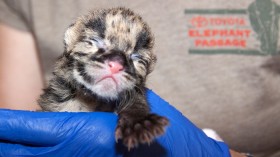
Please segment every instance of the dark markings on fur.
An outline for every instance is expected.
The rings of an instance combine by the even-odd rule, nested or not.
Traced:
[[[88,37],[84,35],[80,35],[78,38],[79,43],[80,42],[85,42],[83,41],[87,40]],[[84,29],[81,31],[86,31]]]
[[[72,70],[74,66],[74,60],[73,56],[69,55],[68,53],[64,53],[58,60],[65,60],[60,68],[63,69],[65,69]]]
[[[126,45],[126,50],[132,49],[132,43],[131,42],[127,42]]]
[[[101,63],[104,63],[104,59],[103,61],[102,56],[100,57],[97,56],[97,54],[93,54],[90,58],[90,60]]]
[[[74,54],[80,57],[88,56],[86,55],[88,54],[80,51],[79,52],[75,52]]]
[[[141,59],[137,61],[139,62],[139,63],[145,66],[146,69],[147,67],[148,69],[149,65],[148,61],[144,60],[145,59]]]
[[[85,25],[86,27],[91,29],[97,32],[101,38],[104,38],[105,36],[106,25],[105,22],[104,17],[98,17],[98,18],[91,20],[86,24]]]
[[[130,17],[135,15],[131,10],[123,8],[121,11],[122,16],[126,17]]]
[[[44,101],[51,101],[51,103],[61,103],[69,100],[75,97],[75,90],[71,85],[71,84],[67,82],[64,78],[60,77],[56,77],[55,79],[51,80],[51,86],[47,87],[49,88],[44,89],[44,93],[45,94],[41,95],[41,102]],[[61,89],[59,90],[64,91],[63,95],[56,90],[57,89]],[[40,101],[39,102],[40,104]]]
[[[70,27],[74,26],[75,23],[72,23],[68,26]]]
[[[137,18],[135,15],[133,18],[132,16],[132,22],[135,22]]]
[[[113,10],[112,12],[112,16],[113,14],[115,16],[118,12],[118,10]]]
[[[142,86],[145,86],[146,79],[147,78],[142,76],[142,75],[137,74],[137,80],[139,80],[139,84]]]
[[[49,86],[48,88],[44,89],[44,93],[45,94],[41,95],[41,102],[47,100],[49,100],[49,103],[62,103],[66,101],[71,99],[71,97],[62,98],[60,95],[60,94],[55,93],[55,90]],[[39,104],[41,104],[40,101],[39,99]]]
[[[117,45],[119,41],[118,40],[115,36],[110,35],[110,36],[107,37],[110,42],[116,44]]]
[[[100,62],[97,62],[95,63],[91,66],[102,69],[103,67],[98,63]]]
[[[70,91],[74,90],[69,82],[64,79],[64,78],[57,76],[55,80],[58,84],[63,86],[66,87],[66,88],[72,90]]]
[[[133,78],[132,77],[128,75],[124,75],[125,78],[129,81],[133,81]]]
[[[113,20],[111,24],[112,28],[115,28],[115,22]]]
[[[135,68],[132,66],[128,67],[126,67],[125,70],[127,74],[133,78],[137,79],[137,76]]]
[[[143,68],[143,66],[139,66],[139,67],[142,71],[146,71],[147,70],[145,66],[145,64]]]
[[[86,82],[91,83],[92,82],[92,78],[86,73],[85,66],[83,63],[78,62],[77,65],[77,69],[79,73],[79,75],[83,77],[83,78]]]
[[[138,34],[138,35],[136,44],[134,48],[134,52],[135,50],[136,52],[141,49],[149,49],[150,47],[151,40],[152,40],[150,36],[149,37],[149,33],[145,30],[144,30],[142,31]]]

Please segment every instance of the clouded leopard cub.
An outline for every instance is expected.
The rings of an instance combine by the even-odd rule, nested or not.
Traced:
[[[129,149],[135,147],[140,143],[150,143],[155,137],[164,133],[164,127],[168,124],[168,120],[164,117],[149,113],[150,110],[145,95],[145,84],[147,75],[153,70],[156,58],[152,51],[154,43],[154,39],[148,26],[140,16],[125,8],[114,8],[93,11],[88,14],[77,19],[66,31],[64,40],[65,44],[65,50],[62,56],[58,60],[56,64],[53,77],[50,81],[48,86],[44,91],[39,100],[40,105],[44,111],[70,111],[74,112],[85,111],[102,111],[115,112],[119,115],[117,127],[115,133],[116,139],[122,139],[124,143]]]

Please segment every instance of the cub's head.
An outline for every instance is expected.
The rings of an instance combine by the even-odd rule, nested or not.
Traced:
[[[78,18],[75,23],[68,28],[65,34],[65,47],[64,58],[68,58],[68,66],[73,66],[68,69],[68,73],[74,81],[93,93],[103,98],[110,99],[116,99],[121,92],[136,88],[143,88],[147,76],[152,70],[155,64],[156,58],[152,51],[154,43],[154,39],[148,26],[139,15],[135,14],[131,10],[123,8],[115,8],[111,9],[105,9],[93,11],[86,15]],[[69,64],[69,60],[71,60],[71,64]]]

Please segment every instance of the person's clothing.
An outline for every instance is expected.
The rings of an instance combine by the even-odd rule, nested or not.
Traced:
[[[194,54],[189,52],[189,47],[188,24],[187,15],[183,12],[187,9],[224,8],[231,9],[241,8],[246,10],[253,0],[244,1],[242,0],[235,1],[221,0],[203,0],[199,1],[185,0],[177,0],[176,2],[172,0],[155,0],[151,1],[147,0],[132,1],[128,0],[118,0],[114,1],[106,0],[101,1],[95,0],[65,0],[61,1],[53,0],[46,0],[42,1],[34,0],[0,0],[0,22],[4,24],[9,25],[20,30],[32,32],[37,41],[44,72],[46,78],[49,78],[56,58],[63,52],[63,34],[66,29],[77,16],[87,12],[91,9],[124,6],[130,8],[141,15],[151,28],[156,40],[155,52],[158,57],[158,62],[156,68],[151,74],[148,80],[148,87],[154,90],[161,96],[179,109],[193,122],[201,128],[211,128],[217,131],[229,146],[234,149],[241,151],[264,154],[265,157],[278,157],[280,138],[278,134],[280,131],[279,115],[280,105],[280,72],[279,70],[280,56],[269,56],[233,54]]]

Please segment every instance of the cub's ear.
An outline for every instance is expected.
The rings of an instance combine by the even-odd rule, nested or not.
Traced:
[[[82,22],[78,20],[79,21],[77,21],[69,26],[69,27],[66,31],[64,35],[64,41],[65,49],[67,52],[71,50],[71,48],[72,50],[75,44],[78,40],[82,31],[83,27],[83,26]]]

